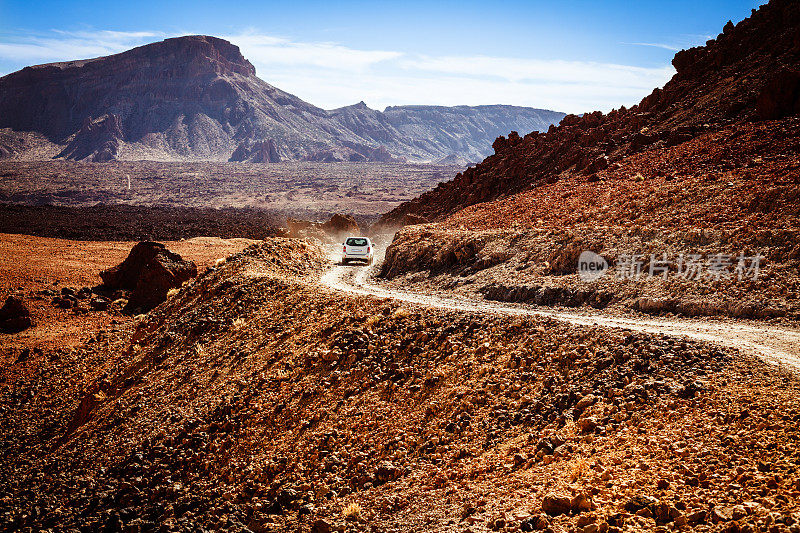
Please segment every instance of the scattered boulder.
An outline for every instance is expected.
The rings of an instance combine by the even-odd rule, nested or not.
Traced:
[[[525,532],[545,530],[549,525],[548,517],[544,514],[538,514],[533,516],[529,517],[522,521],[520,529]]]
[[[583,171],[587,174],[595,174],[595,173],[605,169],[609,166],[609,160],[607,156],[603,155],[592,161]]]
[[[635,495],[625,504],[624,508],[627,512],[631,513],[635,513],[645,508],[658,504],[659,502],[657,499],[646,495]]]
[[[733,510],[732,508],[720,506],[718,505],[713,508],[711,512],[711,518],[714,523],[718,523],[727,522],[733,520]]]
[[[547,494],[542,501],[542,511],[552,516],[555,516],[571,512],[571,501],[570,497],[562,494]]]
[[[319,519],[314,522],[311,529],[311,533],[331,533],[331,525],[326,521],[322,519]]]
[[[197,267],[194,262],[185,260],[178,254],[171,252],[161,243],[146,241],[135,245],[128,256],[121,264],[100,273],[104,288],[108,290],[126,289],[132,291],[126,307],[126,311],[149,311],[166,300],[169,289],[180,287],[186,281],[197,276]]]
[[[398,478],[401,474],[401,470],[390,462],[384,460],[378,467],[375,474],[375,480],[379,483],[384,483]]]
[[[57,307],[63,309],[68,309],[72,308],[76,305],[76,301],[73,297],[63,296],[57,296],[52,300],[52,304]]]
[[[108,299],[100,296],[96,296],[91,299],[90,304],[91,308],[98,311],[104,311],[108,310],[110,303]]]
[[[18,332],[26,329],[32,327],[34,323],[28,308],[21,299],[15,296],[8,296],[4,304],[0,310],[0,331],[8,333]]]
[[[593,504],[589,496],[584,493],[580,493],[571,499],[570,504],[570,510],[574,513],[578,513],[590,511],[594,508]]]
[[[585,434],[593,432],[598,426],[598,420],[594,417],[587,417],[583,418],[580,418],[577,422],[578,427],[581,434]]]

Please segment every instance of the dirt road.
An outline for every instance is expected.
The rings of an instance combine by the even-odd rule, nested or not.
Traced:
[[[522,305],[477,300],[462,298],[426,295],[409,291],[387,289],[374,282],[370,275],[374,267],[344,266],[337,265],[323,276],[322,283],[333,289],[355,294],[389,298],[413,304],[472,313],[496,313],[510,315],[528,315],[543,316],[578,325],[596,325],[655,334],[661,334],[709,342],[750,353],[782,369],[800,373],[800,330],[780,327],[758,322],[745,322],[723,319],[708,320],[617,317],[607,315],[601,311],[584,309],[577,311],[545,310]]]

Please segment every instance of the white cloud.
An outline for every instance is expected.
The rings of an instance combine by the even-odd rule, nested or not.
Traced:
[[[633,42],[624,42],[620,44],[635,46],[639,46],[659,48],[671,51],[676,52],[683,48],[677,45],[673,45],[662,43]]]
[[[243,55],[256,65],[307,66],[336,70],[353,71],[361,71],[381,62],[399,58],[403,53],[392,51],[370,50],[359,50],[346,47],[335,43],[319,42],[296,42],[277,37],[252,33],[222,36],[240,47]]]
[[[582,112],[598,109],[606,111],[621,105],[630,106],[667,81],[674,71],[671,67],[649,68],[608,63],[483,56],[419,56],[391,50],[361,50],[330,42],[304,42],[250,30],[241,33],[221,36],[240,47],[244,56],[254,64],[261,79],[321,107],[332,108],[364,100],[373,108],[407,104],[470,105],[502,103],[553,109],[569,112]],[[135,46],[176,35],[150,31],[126,32],[105,31],[53,32],[46,34],[0,39],[0,64],[21,67],[28,64],[89,58],[121,52]]]
[[[648,47],[664,49],[673,52],[675,52],[697,46],[704,45],[706,41],[716,38],[715,36],[706,34],[685,34],[680,36],[668,43],[662,42],[625,42],[619,43],[624,45]]]
[[[516,82],[575,83],[608,84],[618,86],[644,86],[652,88],[654,82],[662,80],[669,72],[669,68],[645,68],[622,65],[575,61],[526,59],[482,56],[472,57],[427,57],[403,62],[408,69],[419,69],[443,73],[473,77],[494,77]]]
[[[54,29],[50,34],[19,36],[0,43],[0,60],[20,62],[25,64],[83,59],[107,55],[121,52],[133,47],[164,37],[162,33],[141,31],[136,32],[96,31],[68,32]]]

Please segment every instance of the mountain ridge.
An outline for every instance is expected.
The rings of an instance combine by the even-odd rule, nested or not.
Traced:
[[[364,102],[331,110],[319,108],[258,78],[254,66],[243,56],[236,45],[212,36],[183,36],[141,46],[121,53],[97,58],[29,66],[0,78],[0,128],[43,134],[68,157],[96,161],[126,159],[275,161],[280,160],[370,161],[375,153],[384,162],[387,154],[395,160],[432,161],[451,156],[476,162],[489,152],[491,139],[512,129],[523,131],[546,129],[564,113],[511,106],[487,106],[482,108],[429,106],[394,106],[383,112],[369,108]],[[120,134],[93,145],[87,127],[105,117],[118,127]],[[456,122],[469,113],[471,125],[465,129]],[[66,149],[80,137],[81,150]],[[412,136],[424,133],[430,138],[422,142]],[[19,149],[9,145],[5,151],[19,153]],[[253,149],[271,144],[271,150]]]

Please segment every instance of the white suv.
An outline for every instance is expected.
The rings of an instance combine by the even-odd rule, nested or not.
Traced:
[[[350,237],[343,243],[342,258],[342,264],[346,264],[354,260],[366,261],[368,265],[372,265],[374,258],[374,247],[370,239],[363,237]]]

